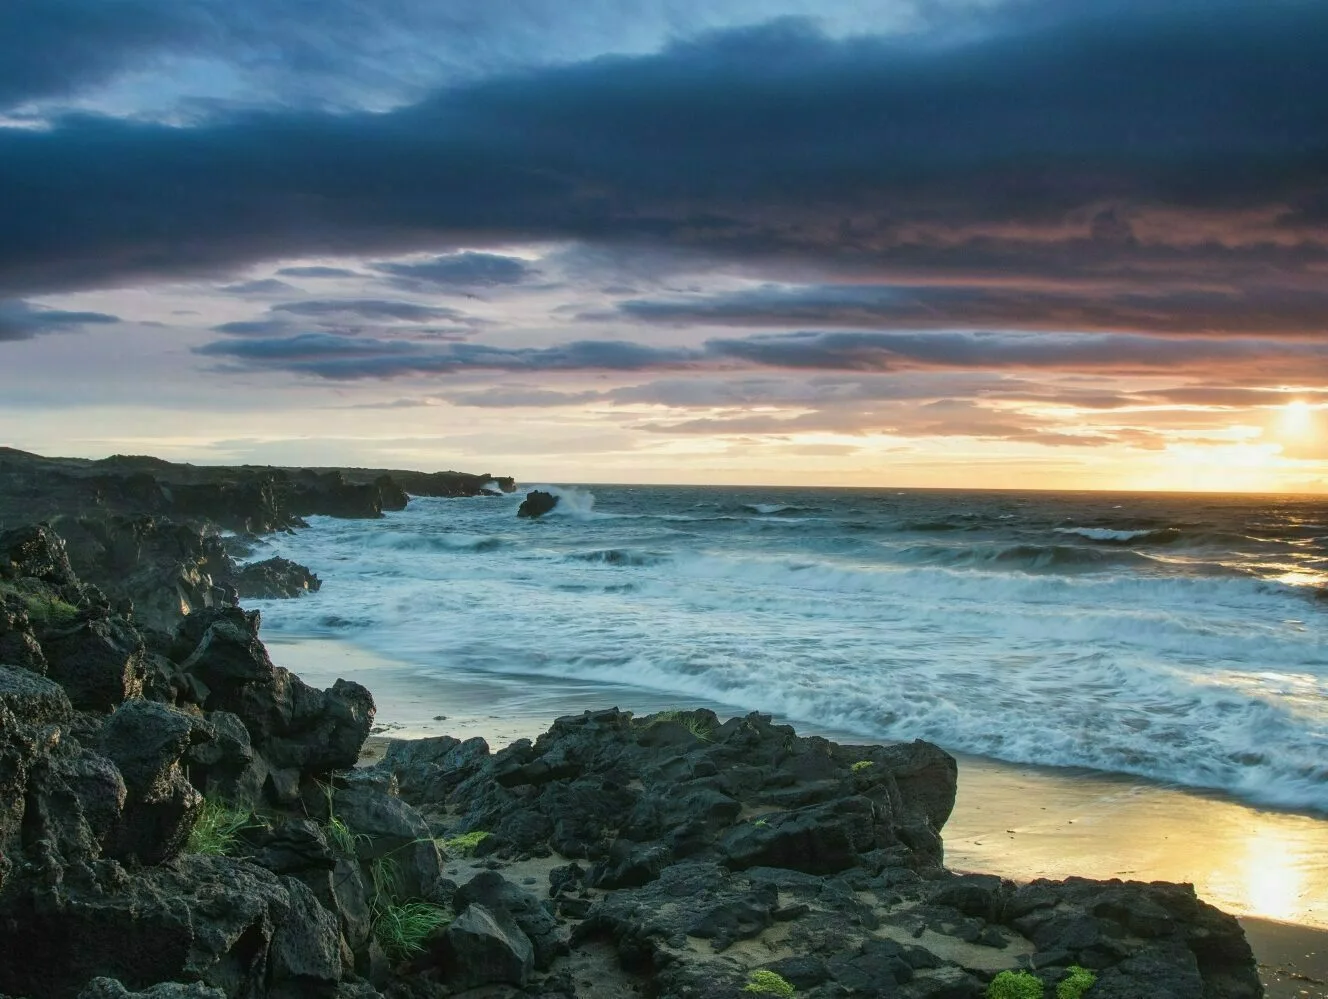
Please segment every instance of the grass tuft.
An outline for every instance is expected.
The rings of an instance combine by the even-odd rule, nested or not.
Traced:
[[[249,810],[236,807],[216,799],[205,799],[196,819],[185,848],[187,853],[218,856],[232,855],[239,841],[239,834],[246,829],[253,828],[252,814]]]
[[[1057,999],[1080,999],[1083,995],[1097,980],[1096,974],[1088,969],[1075,965],[1068,967],[1069,975],[1057,985]]]
[[[452,914],[443,907],[417,899],[402,899],[399,868],[395,862],[384,856],[373,861],[370,866],[370,877],[374,893],[371,902],[372,933],[385,954],[394,964],[423,951],[425,942],[429,936],[451,922]]]
[[[988,986],[986,999],[1043,999],[1044,987],[1040,979],[1025,971],[1010,971],[1006,970],[997,975]]]
[[[647,719],[645,724],[649,727],[668,722],[675,722],[681,725],[700,741],[710,741],[714,731],[714,727],[710,720],[694,712],[675,710],[666,710],[655,714]]]
[[[749,993],[754,993],[784,997],[793,997],[795,993],[794,986],[780,975],[770,970],[758,970],[751,973],[747,982],[742,991]]]
[[[471,856],[482,842],[489,838],[491,834],[486,831],[472,831],[436,841],[439,846],[448,853],[464,856]]]
[[[452,917],[446,909],[430,903],[419,901],[411,901],[400,904],[388,903],[376,905],[374,909],[373,930],[374,937],[390,961],[397,963],[423,951],[425,942],[433,933],[449,924]]]

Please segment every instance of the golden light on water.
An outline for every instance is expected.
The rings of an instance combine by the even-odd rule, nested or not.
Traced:
[[[1303,869],[1298,862],[1300,844],[1288,842],[1274,829],[1263,829],[1249,839],[1243,866],[1246,881],[1245,892],[1249,909],[1253,914],[1277,920],[1294,921],[1302,912],[1304,906],[1305,878]]]

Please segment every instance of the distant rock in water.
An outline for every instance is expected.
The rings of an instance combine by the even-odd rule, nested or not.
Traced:
[[[319,578],[306,567],[281,557],[276,557],[244,566],[235,577],[235,586],[241,599],[266,599],[298,597],[307,592],[317,591],[321,586]]]
[[[546,491],[535,490],[528,493],[525,499],[521,504],[517,513],[517,517],[537,518],[551,511],[558,505],[559,497]]]

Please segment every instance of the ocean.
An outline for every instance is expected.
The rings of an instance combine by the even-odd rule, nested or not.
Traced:
[[[881,740],[928,739],[950,750],[1012,762],[1125,773],[1183,787],[1218,790],[1257,804],[1328,814],[1328,503],[1321,499],[1195,495],[695,487],[562,486],[557,510],[537,522],[515,517],[523,494],[464,499],[414,498],[408,509],[373,522],[312,518],[310,529],[265,540],[253,557],[285,556],[312,567],[325,585],[307,600],[259,602],[267,635],[339,637],[431,674],[499,674],[599,682],[765,712],[785,721]]]

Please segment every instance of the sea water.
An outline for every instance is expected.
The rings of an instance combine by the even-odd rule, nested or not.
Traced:
[[[1229,793],[1259,803],[1328,813],[1328,505],[1322,499],[937,491],[598,486],[550,488],[561,497],[555,512],[537,521],[516,518],[522,494],[461,499],[413,498],[408,509],[370,522],[311,517],[310,529],[266,540],[253,557],[280,554],[306,564],[324,579],[323,589],[308,600],[260,602],[266,633],[342,637],[432,674],[500,673],[610,683],[771,713],[783,720],[885,740],[929,739],[949,749],[1015,762],[1092,768]]]

